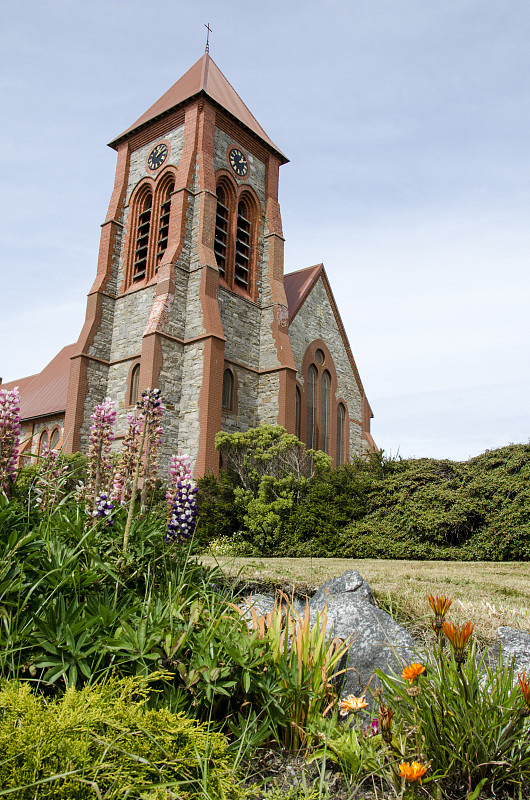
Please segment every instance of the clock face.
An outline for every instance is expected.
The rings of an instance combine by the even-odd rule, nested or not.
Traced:
[[[147,162],[149,169],[154,170],[158,169],[162,165],[166,159],[168,155],[168,148],[166,144],[160,143],[154,147],[148,157],[148,161]]]
[[[248,161],[244,154],[237,148],[233,148],[229,151],[228,158],[230,165],[236,174],[240,177],[246,176],[248,172]]]

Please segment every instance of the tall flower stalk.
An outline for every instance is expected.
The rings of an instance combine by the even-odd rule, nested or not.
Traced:
[[[190,537],[194,530],[197,516],[197,504],[196,495],[198,490],[191,478],[191,463],[188,455],[173,455],[170,460],[169,473],[169,483],[166,495],[169,507],[165,541],[171,541],[184,542]]]
[[[91,416],[92,424],[90,428],[87,468],[87,477],[84,485],[81,489],[80,495],[84,498],[86,513],[95,518],[99,517],[100,494],[107,494],[111,483],[112,467],[111,447],[114,440],[113,428],[116,418],[116,413],[113,401],[107,399],[94,407],[94,411]]]
[[[135,471],[138,459],[142,426],[142,420],[134,414],[128,414],[127,418],[128,424],[128,430],[123,442],[121,451],[119,455],[114,475],[111,497],[112,501],[119,505],[125,505],[130,501]]]
[[[9,486],[14,480],[16,474],[19,451],[20,433],[20,400],[18,386],[10,390],[0,390],[0,490],[8,492]]]
[[[123,542],[123,554],[127,551],[134,511],[134,507],[141,471],[144,470],[144,480],[141,493],[140,504],[140,514],[145,509],[148,490],[153,487],[156,480],[158,452],[162,434],[161,419],[164,409],[160,399],[161,393],[159,389],[148,389],[142,392],[142,399],[138,402],[137,407],[140,412],[138,419],[141,425],[141,431],[137,453],[135,470],[132,484]]]

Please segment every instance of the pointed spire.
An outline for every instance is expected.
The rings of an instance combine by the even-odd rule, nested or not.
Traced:
[[[133,132],[172,111],[182,104],[203,93],[228,112],[279,155],[282,163],[287,163],[288,159],[284,155],[269,137],[210,56],[207,51],[189,70],[130,127],[108,145],[116,149],[117,144]]]
[[[204,24],[207,29],[207,36],[205,49],[205,53],[209,53],[209,33],[213,31],[212,30],[209,25],[209,22],[208,24]]]

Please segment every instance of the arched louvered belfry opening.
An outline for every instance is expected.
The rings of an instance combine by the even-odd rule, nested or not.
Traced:
[[[252,209],[249,200],[244,196],[238,201],[235,247],[234,284],[249,292],[251,285],[251,268],[252,264],[251,260],[252,232]]]
[[[174,192],[175,182],[171,179],[163,188],[160,201],[158,221],[158,228],[156,254],[156,270],[161,264],[168,246],[171,202],[171,196]]]
[[[214,252],[219,272],[225,280],[227,276],[229,232],[230,221],[229,196],[226,186],[221,183],[217,188],[217,199],[215,229],[214,246]]]
[[[148,259],[153,199],[152,191],[148,191],[141,199],[139,204],[136,231],[132,277],[133,282],[144,280],[146,276]]]

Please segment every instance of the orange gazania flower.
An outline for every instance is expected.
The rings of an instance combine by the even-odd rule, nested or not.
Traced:
[[[402,673],[402,677],[407,680],[408,680],[411,685],[417,677],[425,671],[425,667],[420,663],[413,663],[406,667],[405,668]]]
[[[530,687],[528,679],[526,677],[526,671],[524,671],[522,675],[518,675],[518,679],[526,709],[530,712]]]
[[[474,623],[468,622],[461,626],[455,626],[453,623],[443,622],[443,631],[454,649],[455,661],[462,663],[465,659],[465,655],[464,653],[467,642],[471,635],[475,627]]]
[[[451,605],[452,601],[452,597],[446,597],[445,595],[433,597],[435,596],[429,594],[428,599],[434,614],[437,621],[439,620],[443,621],[448,610]]]
[[[400,772],[399,773],[400,777],[406,778],[409,782],[413,782],[419,779],[421,784],[422,783],[421,779],[428,769],[416,761],[411,762],[413,763],[405,762],[399,765]]]
[[[358,698],[353,695],[348,695],[345,699],[339,702],[338,707],[339,707],[341,716],[346,716],[350,713],[356,713],[364,708],[368,706],[364,696]]]

